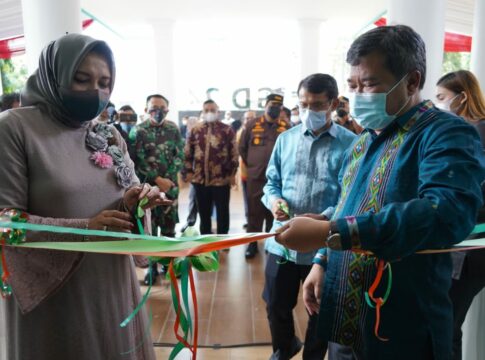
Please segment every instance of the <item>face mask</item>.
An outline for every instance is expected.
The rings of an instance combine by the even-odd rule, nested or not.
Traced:
[[[386,93],[350,93],[350,112],[360,126],[374,130],[381,130],[388,126],[397,116],[396,115],[409,103],[410,97],[395,114],[389,115],[386,110],[387,96],[408,76],[406,75],[401,79]]]
[[[342,118],[348,115],[347,111],[346,111],[343,109],[338,109],[336,113],[339,118]]]
[[[435,105],[435,106],[440,109],[444,111],[452,112],[451,111],[451,103],[461,94],[457,94],[457,95],[450,99],[444,102],[439,103],[438,101]]]
[[[300,122],[300,120],[299,115],[291,115],[291,117],[290,121],[295,124]]]
[[[160,109],[154,109],[149,111],[149,112],[152,116],[152,118],[159,124],[161,124],[165,118],[168,113],[168,111]]]
[[[208,122],[213,122],[217,120],[217,113],[209,112],[203,114],[203,119]]]
[[[60,88],[60,97],[66,111],[70,119],[79,123],[82,123],[94,119],[105,109],[109,101],[109,93],[98,90],[76,91],[64,88]]]
[[[124,131],[129,134],[131,130],[134,126],[134,124],[123,122],[121,123],[120,124],[120,125],[123,131]]]
[[[327,111],[315,111],[307,109],[301,109],[301,120],[304,126],[309,130],[316,131],[322,128],[326,125],[327,121]]]
[[[279,116],[281,112],[281,107],[277,105],[278,106],[272,106],[268,108],[266,112],[267,112],[268,116],[272,118],[274,120],[278,119]]]

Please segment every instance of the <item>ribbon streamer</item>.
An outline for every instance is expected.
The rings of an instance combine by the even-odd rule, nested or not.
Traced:
[[[217,250],[244,244],[274,236],[276,233],[249,233],[230,235],[207,235],[182,238],[156,237],[143,234],[143,227],[138,216],[137,221],[141,234],[81,229],[27,223],[27,215],[15,210],[8,209],[0,212],[0,291],[3,297],[10,294],[11,290],[7,282],[9,276],[3,247],[10,246],[56,250],[116,254],[142,255],[151,257],[149,261],[156,261],[169,266],[169,274],[171,281],[173,303],[177,316],[174,328],[178,342],[170,356],[171,360],[185,347],[189,348],[195,360],[197,351],[198,321],[197,315],[198,311],[192,267],[200,271],[217,271],[218,265]],[[388,340],[379,336],[380,311],[389,296],[392,284],[392,276],[391,267],[382,260],[378,260],[378,271],[375,279],[365,296],[369,306],[376,308],[376,315],[375,336],[384,341]],[[42,231],[58,233],[66,233],[84,236],[95,236],[127,239],[120,241],[68,242],[25,242],[26,231]],[[485,238],[471,240],[466,240],[449,249],[435,249],[418,251],[417,254],[427,254],[480,249],[485,248]],[[382,278],[385,268],[389,271],[388,286],[384,297],[375,297],[374,293]],[[150,286],[141,302],[133,312],[120,325],[125,326],[136,314],[146,301],[150,290]],[[191,290],[194,313],[194,320],[193,325],[190,313],[188,297],[188,289],[189,285]],[[485,224],[480,224],[475,227],[472,234],[485,232]],[[180,294],[177,283],[177,276],[181,276],[182,301],[180,301]],[[192,334],[192,347],[187,341]],[[178,333],[179,327],[183,329],[183,336]],[[138,206],[136,215],[142,215]],[[359,253],[372,254],[365,251],[358,251]]]

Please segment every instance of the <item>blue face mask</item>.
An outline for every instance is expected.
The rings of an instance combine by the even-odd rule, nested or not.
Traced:
[[[129,134],[131,130],[134,126],[134,124],[127,123],[125,122],[121,122],[120,125],[123,131],[124,131]]]
[[[355,92],[349,94],[350,108],[350,113],[359,125],[365,128],[375,130],[381,130],[388,126],[397,116],[400,112],[409,102],[410,98],[403,105],[395,114],[389,115],[386,110],[387,97],[408,75],[404,75],[387,93],[359,93]]]
[[[327,123],[327,111],[315,111],[308,109],[301,109],[300,117],[303,125],[309,130],[316,131],[324,127]]]

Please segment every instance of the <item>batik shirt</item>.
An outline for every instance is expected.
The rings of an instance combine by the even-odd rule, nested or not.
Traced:
[[[270,211],[275,200],[281,198],[285,200],[288,204],[290,215],[309,213],[323,213],[330,219],[331,212],[327,209],[337,203],[340,190],[338,178],[344,155],[354,140],[355,135],[338,124],[331,124],[330,128],[317,136],[301,124],[282,133],[277,140],[270,159],[266,173],[267,180],[264,190],[263,203]],[[304,265],[311,265],[315,252],[304,253],[288,250],[289,257],[287,260]],[[270,253],[281,256],[285,256],[285,249],[272,238],[265,240],[265,249]],[[282,222],[275,220],[272,231],[282,226]]]
[[[452,263],[449,253],[427,254],[415,254],[420,250],[449,248],[467,237],[474,226],[477,212],[482,203],[480,184],[485,176],[483,168],[484,162],[480,140],[474,128],[452,114],[439,111],[427,100],[398,118],[378,135],[366,129],[354,143],[343,164],[340,198],[333,217],[334,224],[341,235],[343,251],[329,250],[327,268],[319,313],[320,329],[324,339],[351,346],[363,352],[365,359],[427,359],[426,351],[432,351],[435,359],[451,359],[452,329],[452,309],[448,294],[451,282]],[[375,334],[376,310],[367,305],[364,292],[368,290],[376,275],[376,258],[389,262],[392,273],[391,293],[380,312],[378,335],[388,341],[379,340]],[[374,296],[384,298],[391,272],[388,267]],[[354,250],[367,250],[375,255],[359,255]]]
[[[157,207],[152,210],[152,222],[155,226],[160,226],[162,234],[170,234],[174,232],[175,225],[178,221],[178,216],[177,201],[179,192],[178,183],[178,172],[183,168],[184,155],[183,150],[184,144],[178,128],[173,122],[166,120],[160,125],[152,123],[152,120],[147,120],[133,128],[130,133],[130,141],[135,153],[135,171],[141,182],[146,182],[152,185],[156,185],[155,180],[158,176],[170,179],[175,185],[166,193],[167,197],[175,201],[172,206]]]
[[[230,178],[235,175],[238,165],[238,154],[235,134],[232,128],[228,125],[224,124],[220,121],[210,122],[203,121],[196,124],[189,133],[185,147],[185,161],[184,176],[192,175],[191,182],[197,184],[208,186],[221,186],[230,184]]]

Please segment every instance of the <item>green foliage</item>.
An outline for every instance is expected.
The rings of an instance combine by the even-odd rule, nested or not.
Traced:
[[[15,92],[20,92],[24,85],[27,80],[28,75],[27,68],[22,58],[16,58],[12,59],[0,59],[0,71],[1,89],[4,94]]]
[[[470,52],[445,52],[443,59],[443,74],[459,70],[470,70]]]

